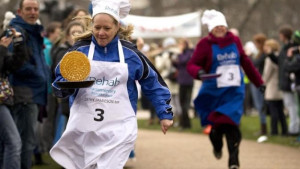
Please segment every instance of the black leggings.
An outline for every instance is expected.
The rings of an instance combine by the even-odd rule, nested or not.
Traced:
[[[240,130],[238,126],[227,124],[220,124],[222,125],[215,126],[213,127],[209,136],[215,151],[219,152],[222,150],[223,144],[223,138],[222,140],[223,134],[225,134],[229,153],[229,166],[234,165],[238,165],[239,167],[239,160],[238,156],[239,152],[239,147],[241,140],[242,136]]]
[[[282,135],[286,135],[287,133],[287,124],[283,109],[284,109],[283,102],[282,100],[278,100],[276,101],[268,101],[267,103],[271,116],[271,135],[277,135],[278,133],[278,122],[280,122],[281,126],[281,133]]]
[[[180,126],[183,128],[190,128],[191,126],[190,120],[188,115],[188,111],[190,107],[190,104],[192,92],[193,86],[191,85],[180,85],[179,92],[179,97],[182,113],[180,117]]]

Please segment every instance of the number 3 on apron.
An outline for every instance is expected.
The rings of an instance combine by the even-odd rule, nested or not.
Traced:
[[[217,79],[217,87],[219,88],[226,87],[237,86],[237,87],[241,85],[241,78],[240,69],[238,65],[224,65],[222,66],[218,66],[216,72],[218,74],[223,74],[218,78]]]
[[[128,69],[120,41],[119,40],[118,45],[120,62],[111,62],[97,61],[93,60],[95,48],[95,43],[91,43],[88,56],[92,66],[90,75],[90,79],[94,79],[95,83],[92,87],[79,89],[75,99],[70,110],[70,115],[67,127],[61,138],[54,146],[50,152],[51,157],[59,164],[65,168],[70,169],[89,169],[97,166],[99,168],[110,168],[117,169],[122,168],[128,157],[130,152],[133,148],[137,133],[137,122],[135,114],[130,101],[127,89],[128,75]]]

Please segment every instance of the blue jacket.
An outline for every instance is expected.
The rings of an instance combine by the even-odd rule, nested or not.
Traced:
[[[121,40],[122,45],[125,58],[125,61],[128,65],[128,76],[127,89],[130,101],[133,108],[136,113],[137,105],[138,93],[135,81],[138,80],[141,85],[142,90],[144,95],[151,101],[156,110],[157,114],[160,119],[173,119],[173,114],[171,110],[171,106],[169,105],[171,97],[170,91],[164,81],[150,62],[142,53],[138,51],[136,47],[130,42]],[[119,57],[118,50],[118,42],[119,38],[115,37],[106,47],[102,47],[98,45],[94,37],[92,39],[95,45],[94,60],[102,61],[119,62]],[[91,39],[88,39],[77,42],[70,50],[76,50],[84,53],[88,55]],[[64,97],[69,94],[74,94],[70,98],[70,105],[72,106],[73,101],[76,96],[77,92],[73,93],[70,91],[63,90],[59,90],[53,82],[54,89],[56,89],[55,93],[57,96]],[[56,66],[56,81],[65,81],[65,79],[61,76],[59,66]]]
[[[46,37],[45,36],[43,42],[45,46],[45,48],[43,50],[46,63],[50,68],[52,64],[52,62],[50,53],[52,46],[52,42]]]
[[[49,69],[46,64],[43,52],[43,38],[41,35],[43,28],[42,26],[37,24],[31,25],[25,22],[21,17],[17,15],[11,22],[10,26],[14,27],[17,31],[22,33],[24,40],[26,51],[23,55],[28,55],[28,59],[23,65],[23,66],[10,75],[10,81],[13,87],[15,96],[14,95],[15,103],[34,103],[42,105],[46,105],[47,99],[47,79],[49,75]]]
[[[46,37],[45,36],[43,41],[45,48],[43,50],[44,55],[46,63],[49,69],[48,84],[48,94],[51,94],[52,92],[52,85],[51,87],[52,79],[52,75],[50,71],[51,70],[52,62],[51,54],[52,42]]]

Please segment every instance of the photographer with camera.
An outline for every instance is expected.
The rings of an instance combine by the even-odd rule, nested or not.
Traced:
[[[46,64],[43,52],[43,38],[41,34],[43,26],[37,23],[39,16],[39,4],[38,0],[21,0],[19,6],[16,17],[12,19],[9,25],[17,30],[17,31],[22,33],[22,37],[24,38],[25,52],[19,55],[21,58],[23,54],[28,58],[21,67],[10,75],[10,81],[14,91],[14,105],[12,109],[12,114],[22,140],[21,161],[21,169],[30,169],[31,167],[33,151],[36,146],[36,139],[35,130],[37,126],[37,119],[41,117],[37,115],[45,114],[46,110],[45,108],[47,100],[47,79],[49,73],[49,69]]]
[[[19,37],[20,33],[18,33],[13,29],[8,29],[4,31],[0,37],[0,91],[0,145],[0,168],[11,169],[20,169],[20,163],[21,145],[22,145],[20,136],[15,123],[14,122],[9,109],[13,104],[13,91],[8,81],[8,77],[9,73],[13,72],[21,66],[26,58],[22,55],[24,47],[22,44],[22,37]],[[11,42],[14,42],[14,52],[8,52],[8,47]]]

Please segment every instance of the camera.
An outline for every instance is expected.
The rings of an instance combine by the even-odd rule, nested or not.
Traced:
[[[6,29],[5,32],[5,36],[8,37],[12,37],[13,35],[13,31],[10,29]]]
[[[12,37],[13,35],[13,31],[12,30],[8,28],[9,29],[7,29],[2,33],[0,37],[4,37],[4,36],[8,37]]]

